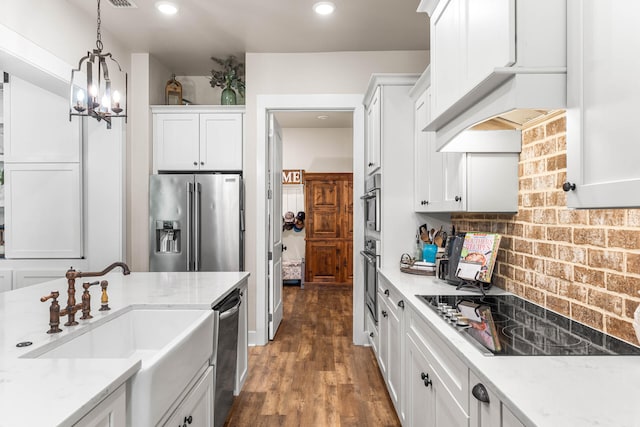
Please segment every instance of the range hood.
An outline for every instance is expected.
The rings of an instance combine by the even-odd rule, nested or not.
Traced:
[[[422,0],[417,11],[429,14],[431,33],[431,54],[432,112],[431,121],[423,130],[435,133],[435,146],[437,151],[487,152],[489,148],[475,148],[479,145],[472,136],[486,132],[515,134],[529,123],[552,112],[566,108],[567,80],[566,43],[567,23],[566,0],[510,0],[491,3],[491,7],[483,2],[455,2],[447,0]],[[482,139],[484,144],[492,139],[486,135]]]
[[[519,131],[532,122],[554,114],[566,107],[566,69],[559,69],[531,72],[531,70],[520,70],[513,68],[502,74],[504,81],[497,85],[493,75],[494,82],[487,81],[483,82],[471,92],[428,124],[424,130],[435,133],[436,151],[451,152],[484,152],[495,151],[520,152]],[[494,140],[510,141],[507,145],[495,145],[490,142]]]

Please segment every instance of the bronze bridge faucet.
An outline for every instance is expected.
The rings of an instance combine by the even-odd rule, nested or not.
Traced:
[[[115,262],[110,265],[100,272],[82,272],[74,270],[72,266],[66,273],[65,276],[68,282],[68,298],[66,307],[61,310],[57,299],[59,295],[59,291],[52,291],[52,293],[40,299],[43,302],[52,299],[50,307],[50,328],[47,333],[56,333],[61,332],[62,328],[59,328],[60,316],[68,316],[68,321],[63,325],[68,326],[77,325],[78,323],[75,319],[75,315],[78,310],[82,310],[82,314],[81,320],[93,318],[90,314],[90,300],[89,287],[95,285],[100,284],[102,289],[101,300],[101,307],[98,311],[104,311],[109,310],[107,290],[108,283],[106,280],[82,283],[84,291],[82,296],[81,303],[76,304],[75,293],[75,281],[77,278],[102,276],[108,273],[116,267],[121,267],[125,276],[130,274],[129,266],[122,262]]]

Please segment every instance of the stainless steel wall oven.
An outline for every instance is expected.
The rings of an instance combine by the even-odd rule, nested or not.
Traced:
[[[380,231],[380,196],[381,174],[374,174],[365,181],[365,193],[361,198],[364,202],[365,226],[366,230],[376,231]]]
[[[364,294],[365,300],[365,304],[372,316],[376,324],[378,323],[377,310],[377,274],[378,252],[379,245],[378,240],[367,238],[365,241],[365,248],[361,252],[364,262],[364,278],[365,290]]]

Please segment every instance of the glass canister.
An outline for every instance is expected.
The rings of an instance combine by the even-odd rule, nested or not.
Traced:
[[[434,244],[425,244],[423,248],[422,254],[424,263],[425,262],[434,263],[435,265],[436,260],[436,256],[438,248],[438,246]]]

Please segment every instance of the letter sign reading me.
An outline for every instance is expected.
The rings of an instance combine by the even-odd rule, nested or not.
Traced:
[[[283,170],[282,175],[282,184],[302,184],[303,180],[304,170]]]

